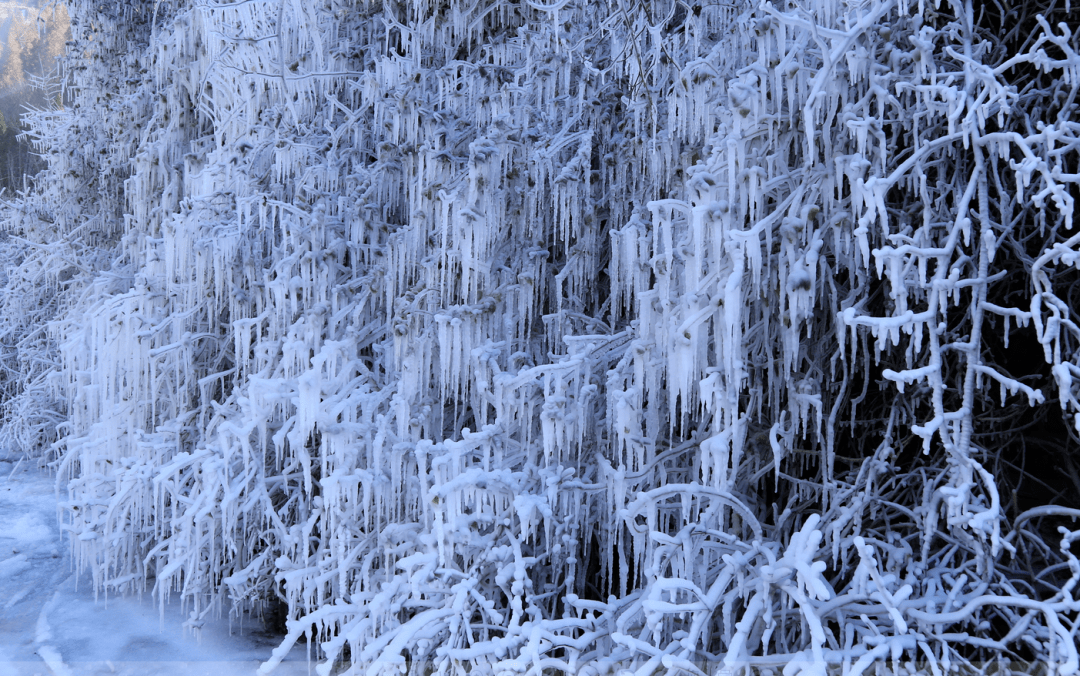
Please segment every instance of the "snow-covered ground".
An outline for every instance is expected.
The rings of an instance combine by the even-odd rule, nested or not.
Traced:
[[[256,618],[241,628],[235,620],[231,628],[227,617],[206,624],[199,639],[181,627],[184,617],[177,603],[166,607],[163,616],[150,594],[126,598],[95,598],[88,573],[76,576],[66,544],[62,542],[56,518],[57,508],[54,477],[43,469],[0,457],[0,676],[111,674],[201,676],[254,674],[259,664],[267,658],[280,639],[266,632]],[[273,674],[308,674],[308,664],[304,647],[298,646]]]

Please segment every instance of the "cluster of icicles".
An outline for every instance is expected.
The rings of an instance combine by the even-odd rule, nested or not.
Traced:
[[[43,302],[57,360],[8,403],[41,406],[34,434],[57,422],[59,485],[70,494],[64,518],[79,563],[106,594],[143,590],[184,603],[196,630],[209,613],[258,611],[270,599],[288,603],[288,632],[264,674],[300,639],[318,644],[318,673],[592,673],[782,669],[785,676],[917,667],[936,676],[1021,647],[1065,675],[1077,672],[1076,529],[1049,546],[1067,570],[1059,594],[1034,596],[999,571],[1027,537],[1020,524],[1060,507],[1008,521],[991,475],[972,448],[974,397],[991,383],[1038,406],[1049,396],[1078,416],[1078,329],[1052,285],[1056,269],[1080,265],[1069,182],[1055,147],[1076,155],[1076,121],[1008,132],[1015,95],[972,32],[970,2],[938,9],[957,19],[943,28],[923,24],[924,8],[904,0],[755,5],[656,1],[209,2],[74,4],[73,106],[31,117],[51,168],[7,219],[23,257],[8,283],[5,310]],[[1005,226],[989,222],[987,183],[1008,178],[1018,211],[1031,202],[1065,219],[1031,270],[1031,306],[1005,308],[985,300]],[[1057,376],[1052,396],[980,362],[980,333],[993,313],[1037,333]],[[896,384],[875,436],[859,464],[838,472],[835,450],[880,355],[893,355],[881,377]],[[1037,47],[1013,59],[1052,74],[1075,92],[1080,66],[1066,27],[1045,27]],[[938,473],[898,482],[890,462],[910,435],[943,458]],[[1006,636],[980,639],[993,617],[1012,622]],[[896,189],[917,197],[904,213],[887,206]],[[11,290],[48,277],[37,297]],[[945,325],[967,327],[967,343],[943,333]],[[889,302],[869,305],[877,286]]]

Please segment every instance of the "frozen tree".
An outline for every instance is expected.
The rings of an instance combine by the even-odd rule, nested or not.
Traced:
[[[264,674],[300,639],[316,646],[319,673],[710,673],[754,667],[799,674],[966,670],[1077,673],[1080,414],[1079,235],[1073,222],[1080,172],[1080,55],[1070,6],[889,0],[738,3],[619,0],[112,2],[72,1],[65,106],[28,117],[48,169],[4,213],[4,441],[54,458],[68,500],[63,518],[79,563],[106,594],[151,588],[162,604],[179,595],[197,631],[206,615],[287,604],[287,633]]]

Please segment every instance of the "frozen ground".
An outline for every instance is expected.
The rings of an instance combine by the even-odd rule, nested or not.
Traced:
[[[228,618],[206,624],[199,640],[180,626],[184,618],[177,603],[167,607],[163,618],[149,593],[140,598],[95,598],[87,574],[76,577],[68,549],[59,536],[54,478],[46,471],[0,457],[0,676],[125,674],[130,675],[205,676],[253,674],[278,643],[278,638],[267,633],[256,619],[242,629],[235,622],[230,630]],[[299,645],[273,673],[281,676],[308,675],[308,664],[304,647]]]

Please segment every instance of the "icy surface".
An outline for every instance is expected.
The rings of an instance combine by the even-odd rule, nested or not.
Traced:
[[[254,673],[281,639],[265,630],[259,618],[248,618],[245,628],[225,618],[209,620],[198,638],[181,627],[184,617],[176,603],[162,610],[148,597],[118,597],[114,594],[95,593],[88,575],[74,574],[71,559],[56,522],[57,505],[55,477],[32,463],[0,462],[0,532],[0,676],[28,676],[48,673],[77,676],[103,674],[187,676],[229,676]],[[279,673],[308,674],[307,657],[302,647],[292,652]]]

